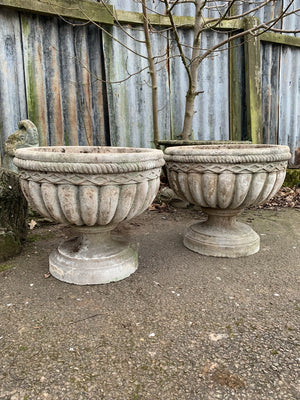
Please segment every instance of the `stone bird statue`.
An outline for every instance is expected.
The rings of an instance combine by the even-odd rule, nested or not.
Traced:
[[[37,128],[33,122],[29,120],[21,120],[18,125],[18,130],[8,137],[4,144],[4,152],[5,152],[3,160],[3,167],[12,171],[17,172],[17,167],[13,163],[13,159],[15,155],[16,149],[20,148],[31,147],[39,147],[39,134]]]

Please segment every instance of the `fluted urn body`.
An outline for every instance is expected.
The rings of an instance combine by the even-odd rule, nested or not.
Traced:
[[[136,270],[138,263],[137,251],[125,242],[111,238],[110,232],[122,221],[131,219],[147,209],[155,197],[159,188],[161,167],[164,163],[163,154],[160,150],[135,148],[78,146],[63,146],[59,147],[42,147],[17,150],[14,162],[19,170],[21,187],[31,207],[45,217],[60,223],[72,225],[78,231],[78,236],[63,243],[49,255],[50,274],[63,281],[78,284],[97,284],[120,280],[127,277]]]
[[[284,180],[288,161],[291,156],[289,146],[269,145],[235,144],[222,145],[187,146],[167,148],[165,152],[165,157],[170,185],[177,195],[186,201],[200,206],[208,216],[207,221],[190,226],[185,232],[184,241],[185,246],[192,250],[205,255],[225,257],[236,257],[254,254],[259,250],[260,242],[259,236],[247,225],[237,221],[236,217],[246,207],[262,204],[275,195],[280,188]]]

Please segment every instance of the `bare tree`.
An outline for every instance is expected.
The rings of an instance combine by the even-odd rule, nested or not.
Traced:
[[[195,111],[194,109],[195,99],[201,92],[197,85],[198,70],[201,63],[206,58],[213,53],[220,50],[224,45],[232,44],[234,40],[244,37],[246,41],[250,37],[256,37],[267,31],[272,31],[284,33],[285,31],[276,27],[277,23],[290,14],[300,12],[300,8],[295,8],[295,0],[290,0],[284,9],[281,10],[278,15],[267,21],[253,25],[249,28],[241,31],[234,32],[227,38],[207,49],[201,49],[201,35],[206,29],[220,30],[222,22],[227,20],[242,19],[253,13],[273,3],[274,5],[274,0],[251,1],[247,0],[233,0],[227,1],[205,0],[159,0],[165,4],[166,13],[170,20],[173,34],[180,56],[188,77],[188,88],[187,92],[183,127],[181,136],[184,141],[190,139],[192,132],[192,124]],[[193,4],[194,8],[194,20],[192,54],[191,58],[187,57],[184,50],[184,46],[180,39],[174,17],[176,14],[176,7],[184,4]],[[241,13],[234,12],[240,6],[249,4],[249,9]],[[210,19],[203,17],[213,10],[217,17]]]

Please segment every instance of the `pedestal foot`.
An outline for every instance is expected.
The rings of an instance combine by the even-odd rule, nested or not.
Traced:
[[[208,215],[208,219],[209,220],[192,225],[186,229],[184,237],[184,245],[189,249],[198,253],[209,256],[234,258],[251,255],[259,251],[260,245],[260,239],[257,233],[249,226],[243,223],[236,221],[236,212],[231,215],[227,212],[215,210],[211,211],[206,209],[204,210]]]
[[[125,242],[114,239],[109,235],[112,228],[107,229],[99,228],[80,228],[80,236],[66,241],[59,245],[49,256],[50,272],[54,277],[62,281],[79,285],[102,284],[121,280],[132,274],[138,268],[138,255],[136,250]]]

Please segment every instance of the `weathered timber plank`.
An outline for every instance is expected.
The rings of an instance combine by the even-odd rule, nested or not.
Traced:
[[[230,108],[230,139],[236,141],[243,140],[247,135],[247,118],[246,111],[245,88],[245,68],[244,53],[242,45],[243,38],[239,38],[230,43],[229,56],[229,90],[230,102],[229,100]]]
[[[286,35],[275,33],[269,32],[265,32],[260,35],[260,40],[267,42],[291,46],[296,47],[300,47],[300,37],[298,37]]]
[[[114,17],[119,23],[137,25],[143,24],[143,15],[142,13],[126,11],[122,10],[114,10]],[[214,19],[204,18],[205,22],[207,25],[207,29],[214,27],[215,29],[226,30],[243,29],[243,20],[224,20],[219,24],[215,25],[216,23]],[[149,24],[156,26],[171,26],[171,24],[168,16],[164,16],[160,14],[152,14],[148,13]],[[194,25],[194,17],[186,16],[173,16],[174,20],[177,27],[186,28],[192,28]]]
[[[113,23],[113,7],[109,5],[102,5],[96,2],[85,0],[78,1],[76,0],[0,0],[0,6],[11,8],[26,12],[49,15],[59,15],[63,17],[86,21],[91,20],[98,23],[112,25]]]
[[[251,139],[253,143],[263,143],[262,126],[262,100],[261,77],[260,45],[260,41],[259,37],[250,34],[246,34],[245,37],[244,47],[245,51],[245,69],[246,91],[247,124],[248,135],[247,139]],[[255,17],[247,17],[245,20],[245,30],[248,30],[258,25],[258,19]]]

